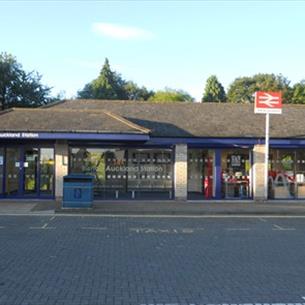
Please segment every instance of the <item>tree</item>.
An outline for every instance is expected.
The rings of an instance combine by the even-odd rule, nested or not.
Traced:
[[[152,90],[147,90],[147,88],[143,86],[142,87],[138,87],[138,85],[131,81],[128,81],[124,86],[124,90],[126,91],[127,99],[130,100],[136,100],[143,101],[148,100],[152,95],[153,97],[154,93]]]
[[[193,102],[194,100],[188,93],[182,90],[178,90],[167,88],[164,89],[166,90],[161,90],[156,92],[153,96],[149,98],[149,101],[156,102]]]
[[[226,102],[226,94],[224,89],[221,83],[220,83],[215,75],[211,75],[207,80],[203,96],[202,101],[203,102],[218,102],[218,103],[222,102]]]
[[[228,95],[227,93],[228,100],[229,102],[236,103],[248,103],[253,102],[253,95],[256,90],[255,82],[254,78],[248,77],[241,77],[236,79],[235,79],[228,89]]]
[[[111,70],[108,58],[106,58],[103,66],[98,78],[89,83],[85,85],[84,89],[78,92],[78,98],[104,99],[108,99],[112,100],[119,99],[128,99],[124,89],[125,82],[120,75],[115,72]]]
[[[16,58],[9,54],[5,53],[0,53],[0,103],[1,111],[11,107],[37,107],[47,103],[51,100],[49,96],[51,88],[45,86],[40,83],[42,76],[35,72],[26,73],[22,68],[21,64],[17,62]]]
[[[78,98],[91,99],[98,99],[121,100],[146,100],[153,95],[153,91],[149,91],[144,87],[139,87],[133,82],[124,80],[121,75],[111,70],[108,58],[106,58],[103,66],[98,78],[87,84],[86,84],[84,88],[78,92]]]
[[[250,103],[254,101],[254,93],[257,91],[281,91],[283,95],[283,102],[289,103],[291,99],[291,89],[289,85],[290,81],[286,78],[281,75],[269,74],[257,74],[251,77],[242,77],[235,79],[229,88],[227,96],[229,102],[236,103]]]
[[[305,80],[304,80],[300,82],[295,84],[292,89],[291,99],[291,103],[298,104],[305,104]]]

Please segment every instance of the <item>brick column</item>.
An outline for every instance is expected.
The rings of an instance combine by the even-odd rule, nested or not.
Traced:
[[[174,180],[175,190],[175,199],[178,200],[186,200],[187,198],[187,145],[183,144],[177,144],[175,147],[175,159],[174,172],[175,176]]]
[[[256,200],[264,200],[264,171],[265,145],[255,145],[253,149],[253,198]]]
[[[57,200],[61,200],[61,199],[63,195],[63,176],[67,175],[68,173],[68,146],[67,141],[57,141],[55,145],[55,171],[56,175],[55,184],[55,196]]]

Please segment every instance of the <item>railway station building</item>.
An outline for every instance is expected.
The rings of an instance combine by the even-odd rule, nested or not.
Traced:
[[[265,115],[254,114],[254,104],[208,103],[156,103],[136,101],[80,100],[66,100],[36,109],[15,108],[0,112],[0,198],[36,198],[45,199],[61,198],[63,191],[63,177],[68,174],[77,173],[92,175],[94,179],[94,199],[99,200],[162,200],[166,201],[177,200],[203,201],[210,200],[259,200],[264,198],[264,155]],[[283,115],[271,115],[270,136],[268,199],[305,199],[305,105],[283,105]]]

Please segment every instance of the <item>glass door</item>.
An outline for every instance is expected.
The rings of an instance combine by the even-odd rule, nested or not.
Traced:
[[[6,162],[5,171],[6,175],[5,180],[5,187],[6,195],[9,196],[16,196],[20,194],[19,186],[21,169],[22,169],[20,161],[20,148],[16,148],[12,147],[14,148],[7,148],[6,151]]]
[[[4,148],[0,148],[0,198],[3,195],[4,191]]]
[[[54,191],[54,174],[55,170],[54,165],[54,149],[52,148],[42,148],[40,149],[39,166],[40,170],[39,172],[40,180],[39,178],[40,195],[43,196],[43,195],[48,196],[52,196]]]
[[[23,165],[24,170],[23,173],[23,192],[24,196],[37,196],[38,194],[38,166],[39,150],[38,148],[34,148],[30,147],[32,148],[25,148],[24,152]]]
[[[43,148],[24,146],[19,147],[14,147],[0,148],[0,196],[3,195],[7,197],[12,197],[16,196],[21,197],[50,197],[54,195],[54,179],[55,171],[54,148]]]

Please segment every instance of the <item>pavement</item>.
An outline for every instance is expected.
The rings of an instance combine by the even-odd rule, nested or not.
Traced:
[[[13,199],[15,200],[0,200],[0,215],[32,215],[36,214],[39,215],[50,214],[54,214],[56,203],[54,200],[17,200]]]
[[[127,216],[75,215],[20,215],[0,215],[0,305],[201,305],[205,304],[274,305],[305,305],[305,266],[304,251],[305,219],[292,217],[206,217],[197,218],[191,217]]]
[[[277,216],[296,216],[305,217],[305,201],[289,201],[283,200],[279,201],[257,202],[247,200],[243,201],[208,201],[187,202],[183,201],[179,202],[169,201],[95,201],[92,208],[60,208],[61,204],[53,200],[0,200],[0,215],[39,215],[68,214],[72,215],[74,214],[111,215],[135,215],[142,216],[146,215],[157,216],[217,216],[258,216],[262,215]]]
[[[195,202],[164,202],[152,201],[150,202],[96,202],[91,210],[87,210],[88,213],[111,214],[116,215],[120,214],[125,215],[175,215],[179,216],[221,215],[294,215],[305,216],[305,202],[283,201],[255,203],[252,201],[241,201],[237,202],[223,201]],[[58,212],[65,212],[65,210],[63,209]],[[71,212],[71,208],[66,211]]]

